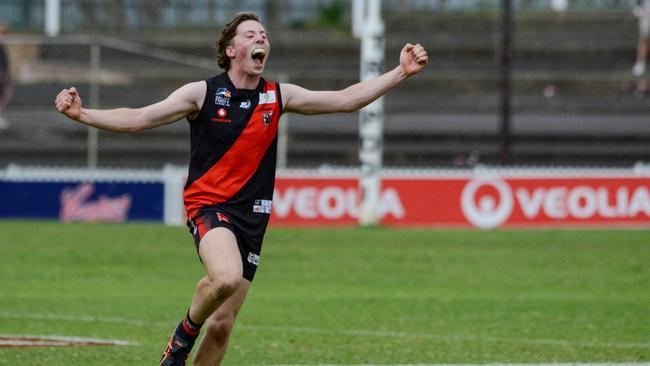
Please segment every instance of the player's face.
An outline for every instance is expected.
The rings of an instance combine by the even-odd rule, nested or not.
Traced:
[[[259,22],[252,20],[248,20],[243,22],[237,27],[237,31],[232,43],[232,47],[234,51],[234,57],[230,59],[232,63],[237,65],[239,69],[248,74],[260,75],[263,71],[270,52],[270,45],[268,41],[266,30]]]

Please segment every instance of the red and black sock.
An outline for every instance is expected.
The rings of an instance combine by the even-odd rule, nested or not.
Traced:
[[[203,323],[199,324],[192,321],[189,314],[189,309],[188,312],[185,317],[182,321],[180,325],[183,332],[188,336],[192,338],[196,338],[199,335],[201,326],[203,325]]]

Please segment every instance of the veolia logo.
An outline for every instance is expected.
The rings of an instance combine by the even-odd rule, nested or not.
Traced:
[[[471,180],[464,188],[461,197],[461,209],[466,219],[471,223],[477,227],[487,229],[497,227],[506,221],[513,211],[514,202],[511,188],[506,182],[499,180]],[[483,193],[482,187],[492,187],[491,191],[496,190],[497,197],[491,194]]]

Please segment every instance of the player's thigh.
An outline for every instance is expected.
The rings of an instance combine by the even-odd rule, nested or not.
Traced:
[[[208,231],[203,237],[200,242],[199,248],[199,254],[205,266],[209,276],[214,279],[232,278],[237,279],[241,278],[243,271],[241,257],[235,235],[230,229],[223,227],[217,227]]]

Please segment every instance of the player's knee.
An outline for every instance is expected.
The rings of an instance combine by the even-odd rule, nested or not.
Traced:
[[[240,286],[242,282],[242,277],[238,274],[230,274],[223,276],[217,280],[219,283],[219,291],[223,296],[228,297],[232,295]]]
[[[222,300],[229,297],[238,289],[241,284],[242,280],[241,275],[227,273],[229,274],[223,274],[215,278],[211,278],[210,281],[209,294],[216,300]]]
[[[224,345],[226,344],[231,333],[234,325],[234,316],[229,314],[215,318],[210,318],[207,322],[207,331],[216,344],[220,345]]]

